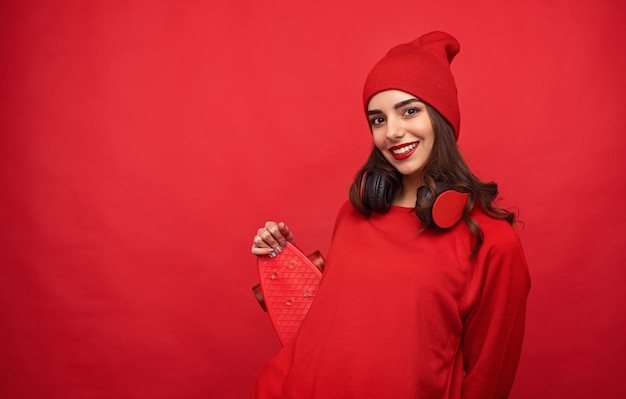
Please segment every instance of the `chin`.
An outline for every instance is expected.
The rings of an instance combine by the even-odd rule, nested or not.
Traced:
[[[422,166],[416,167],[418,166],[411,166],[405,165],[407,166],[402,165],[404,166],[396,167],[396,168],[402,175],[408,177],[421,175],[422,173]]]

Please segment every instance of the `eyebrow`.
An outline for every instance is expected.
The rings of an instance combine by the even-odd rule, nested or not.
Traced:
[[[414,102],[418,102],[421,101],[416,98],[412,98],[405,100],[398,103],[393,106],[394,109],[398,109]],[[380,110],[375,109],[373,110],[369,110],[366,114],[371,115],[382,113],[382,111]]]

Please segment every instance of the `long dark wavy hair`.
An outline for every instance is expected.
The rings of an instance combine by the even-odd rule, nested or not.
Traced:
[[[456,144],[452,127],[435,109],[426,104],[426,108],[434,130],[435,138],[431,153],[423,168],[424,172],[423,180],[426,193],[418,189],[415,210],[416,217],[425,222],[420,232],[430,226],[429,218],[424,216],[428,214],[436,197],[436,183],[445,183],[455,190],[470,194],[463,215],[463,220],[468,226],[474,236],[474,245],[469,257],[474,258],[484,241],[482,229],[479,224],[470,217],[470,212],[476,204],[486,214],[495,219],[505,219],[510,225],[516,221],[516,214],[498,206],[495,203],[498,193],[497,183],[493,182],[484,182],[478,179],[470,170],[463,158]],[[371,214],[371,210],[364,206],[361,196],[361,186],[364,174],[369,171],[376,170],[383,173],[387,181],[396,193],[402,189],[402,176],[384,157],[380,150],[374,146],[365,163],[357,173],[349,191],[349,198],[354,207],[367,217]]]

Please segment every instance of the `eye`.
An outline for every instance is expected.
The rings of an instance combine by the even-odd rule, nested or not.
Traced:
[[[410,117],[415,115],[421,111],[421,109],[414,107],[410,107],[412,108],[408,108],[403,111],[403,115],[406,116]]]
[[[379,116],[380,117],[374,117],[370,119],[370,124],[374,127],[376,127],[382,124],[385,120],[384,118]]]

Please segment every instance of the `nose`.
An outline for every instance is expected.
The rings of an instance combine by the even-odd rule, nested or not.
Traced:
[[[394,141],[398,139],[403,137],[404,131],[401,121],[396,118],[388,118],[386,125],[387,128],[386,133],[386,137],[390,140]]]

